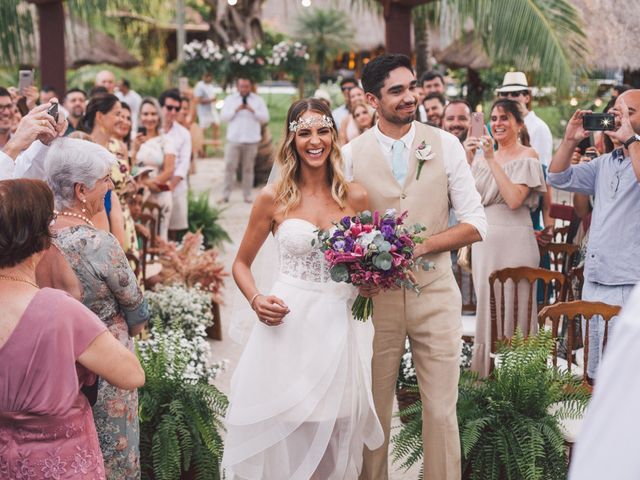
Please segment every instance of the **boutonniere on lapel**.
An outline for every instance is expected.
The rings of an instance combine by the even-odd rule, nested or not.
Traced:
[[[422,168],[427,160],[431,160],[436,155],[432,151],[432,147],[423,140],[416,149],[415,155],[418,161],[418,165],[417,169],[416,180],[418,180],[420,176]]]

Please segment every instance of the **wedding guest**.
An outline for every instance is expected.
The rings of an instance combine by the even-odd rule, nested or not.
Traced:
[[[466,100],[460,99],[453,99],[445,106],[442,117],[442,128],[446,131],[454,135],[459,139],[461,143],[464,143],[467,137],[470,126],[471,118],[471,106]]]
[[[446,103],[446,99],[442,94],[434,92],[434,93],[427,94],[423,102],[424,109],[427,116],[427,121],[432,125],[438,127],[442,127],[442,117]]]
[[[142,100],[142,98],[136,91],[132,89],[128,80],[123,78],[118,85],[118,90],[115,91],[115,94],[122,103],[126,103],[129,107],[129,111],[131,112],[132,122],[132,128],[135,132],[137,129],[137,121]]]
[[[430,70],[423,73],[421,77],[419,83],[423,90],[425,97],[433,93],[438,93],[445,96],[445,87],[444,76],[439,72],[434,70]]]
[[[537,206],[540,192],[547,191],[542,166],[535,151],[519,142],[519,134],[524,125],[522,112],[517,102],[502,98],[494,103],[490,112],[490,126],[494,136],[485,135],[480,140],[483,156],[475,156],[471,168],[485,211],[489,227],[487,238],[481,243],[475,243],[472,247],[473,270],[472,275],[477,301],[477,322],[472,363],[472,369],[484,376],[488,375],[490,367],[491,333],[489,276],[493,271],[504,268],[525,266],[538,267],[540,256],[534,235],[530,211]],[[512,285],[506,284],[505,295],[506,318],[517,317],[516,326],[526,329],[527,302],[520,302],[518,312],[513,312],[513,302],[514,290]],[[519,298],[528,298],[528,285],[519,285]],[[494,153],[494,138],[498,148]],[[510,336],[513,332],[508,330],[505,335]],[[532,316],[536,316],[535,307]]]
[[[363,89],[357,86],[352,88],[349,93],[349,99],[348,108],[349,114],[342,122],[339,128],[339,140],[342,145],[346,144],[361,133],[360,129],[354,117],[353,112],[356,106],[366,102],[366,100]]]
[[[344,119],[346,119],[349,113],[348,107],[349,105],[349,94],[351,89],[357,86],[357,83],[355,79],[351,77],[344,77],[340,82],[340,88],[342,92],[344,101],[343,105],[336,108],[332,111],[332,115],[336,123],[336,126],[339,131],[341,126]]]
[[[521,72],[507,72],[504,77],[503,84],[495,90],[500,98],[509,98],[516,101],[522,105],[525,110],[524,121],[529,137],[531,146],[537,153],[541,162],[544,166],[548,167],[551,161],[553,150],[553,140],[551,132],[547,124],[535,114],[532,108],[532,96],[525,73]]]
[[[215,87],[212,82],[214,77],[211,72],[205,72],[201,80],[196,85],[194,89],[194,99],[197,104],[197,111],[199,126],[204,132],[211,127],[211,137],[214,141],[219,139],[220,119],[216,106],[217,98],[215,91]]]
[[[96,211],[96,217],[92,220],[98,228],[111,232],[116,238],[125,252],[133,248],[136,242],[127,233],[135,229],[131,226],[125,227],[127,222],[131,223],[130,215],[126,206],[126,198],[125,194],[130,175],[128,161],[122,158],[122,153],[118,159],[116,156],[117,162],[113,166],[111,172],[114,188],[105,194],[105,209]],[[87,105],[85,114],[80,123],[81,130],[89,134],[93,142],[97,143],[115,155],[120,152],[121,146],[115,139],[120,128],[122,105],[114,94],[99,94],[91,98]]]
[[[10,93],[7,89],[0,87],[0,148],[3,148],[8,142],[11,135],[11,129],[14,124],[14,103]]]
[[[131,337],[137,335],[145,326],[149,318],[147,303],[124,253],[113,236],[102,230],[96,229],[91,220],[97,212],[104,209],[104,195],[113,185],[109,176],[115,160],[112,154],[99,145],[86,141],[64,138],[53,143],[47,155],[46,167],[47,181],[54,194],[57,216],[51,228],[54,234],[53,245],[47,252],[39,267],[38,283],[67,291],[97,315],[116,339],[130,351],[135,351]],[[124,390],[100,380],[97,398],[93,411],[108,479],[138,478],[140,474],[139,455],[138,399],[137,392]]]
[[[124,390],[134,390],[144,384],[144,373],[135,355],[121,344],[90,310],[62,290],[37,287],[35,267],[51,243],[50,224],[54,218],[54,201],[50,188],[40,180],[0,180],[0,224],[15,227],[0,229],[0,303],[2,310],[0,317],[0,390],[0,477],[15,479],[51,479],[60,478],[76,480],[105,479],[105,470],[90,404],[80,387],[95,383],[97,377]]]
[[[57,98],[58,95],[54,87],[50,85],[43,85],[40,91],[39,98],[39,103],[42,104],[49,103],[53,98]]]
[[[128,161],[130,160],[128,154],[130,146],[133,127],[133,121],[131,108],[127,103],[121,102],[120,122],[117,124],[115,139],[122,143],[126,152],[126,157]]]
[[[85,113],[86,97],[86,93],[81,89],[77,88],[73,88],[68,90],[64,98],[63,105],[68,113],[67,119],[69,124],[65,135],[68,135],[79,128],[79,123]]]
[[[571,158],[579,142],[589,136],[589,132],[583,129],[582,119],[589,111],[577,110],[568,122],[562,143],[558,149],[549,168],[549,183],[558,189],[590,195],[594,197],[592,217],[584,271],[583,299],[624,306],[634,286],[640,282],[640,261],[635,253],[638,248],[638,224],[636,220],[640,215],[640,106],[640,89],[624,91],[616,100],[614,109],[616,130],[604,132],[618,146],[610,153],[606,153],[590,161],[572,165]],[[598,317],[590,319],[588,375],[593,379],[597,377],[597,368],[602,355],[604,331],[604,321]],[[609,334],[615,333],[617,317],[609,323]]]
[[[269,121],[269,113],[264,100],[252,91],[253,81],[246,78],[238,78],[236,82],[237,91],[226,98],[221,114],[221,121],[228,122],[227,135],[224,157],[225,161],[225,177],[222,201],[228,203],[235,178],[238,164],[242,165],[242,192],[245,203],[251,203],[251,191],[254,181],[254,166],[261,137],[261,125]]]
[[[169,183],[169,187],[172,193],[172,207],[169,222],[169,238],[176,240],[179,233],[188,229],[188,177],[192,153],[192,142],[190,132],[177,122],[182,106],[182,98],[178,89],[171,89],[162,93],[158,99],[162,110],[162,131],[172,143],[176,153],[173,173]]]
[[[374,123],[374,111],[366,104],[362,101],[358,101],[350,104],[350,112],[349,119],[343,123],[339,133],[339,140],[341,145],[345,145],[368,129],[372,127]]]
[[[101,87],[105,89],[108,94],[114,94],[116,86],[116,82],[115,75],[111,71],[107,70],[102,70],[96,75],[95,82],[95,87]],[[97,92],[92,92],[90,96],[94,96]]]
[[[145,98],[141,103],[139,125],[146,128],[146,133],[136,136],[133,149],[132,158],[134,163],[139,169],[143,167],[152,167],[151,173],[145,176],[141,181],[151,192],[150,199],[161,207],[161,215],[159,229],[159,235],[164,241],[168,240],[169,221],[171,217],[173,198],[168,183],[173,175],[176,156],[176,151],[170,138],[161,131],[161,109],[157,101],[151,98]]]

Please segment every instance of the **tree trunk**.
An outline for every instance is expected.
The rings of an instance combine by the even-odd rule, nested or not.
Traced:
[[[49,85],[53,87],[61,98],[66,93],[65,61],[65,45],[64,30],[65,24],[64,9],[62,0],[39,0],[31,2],[37,5],[39,35],[40,65],[40,71],[41,85]]]
[[[467,71],[467,99],[474,110],[478,104],[482,103],[483,95],[485,87],[480,78],[478,71],[468,68]]]
[[[416,77],[419,79],[423,73],[429,69],[429,44],[427,20],[426,12],[424,6],[414,8],[413,13],[413,25],[415,49],[416,73]]]

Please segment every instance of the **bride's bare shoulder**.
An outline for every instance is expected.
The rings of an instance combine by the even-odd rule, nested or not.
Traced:
[[[268,184],[260,190],[254,201],[253,209],[258,211],[263,214],[271,214],[271,217],[275,211],[276,199],[276,191],[274,185]]]
[[[350,182],[348,188],[347,201],[350,207],[357,212],[368,210],[369,207],[368,194],[366,190],[363,186],[356,182]]]

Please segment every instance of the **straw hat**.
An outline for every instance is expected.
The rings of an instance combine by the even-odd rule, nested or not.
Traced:
[[[497,93],[510,92],[515,92],[519,91],[528,90],[529,88],[526,76],[524,72],[507,72],[504,77],[503,84],[495,90]]]

